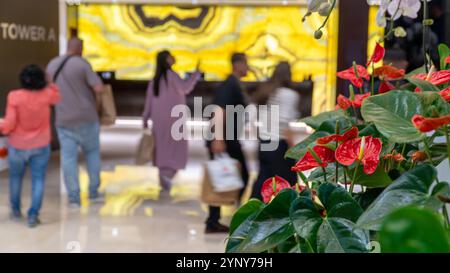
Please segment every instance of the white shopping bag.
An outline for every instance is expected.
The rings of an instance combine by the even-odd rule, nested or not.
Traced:
[[[229,157],[229,156],[225,154],[221,154],[216,156],[214,160],[208,161],[206,164],[206,168],[213,188],[214,192],[228,192],[242,189],[244,186],[238,167],[238,161]]]

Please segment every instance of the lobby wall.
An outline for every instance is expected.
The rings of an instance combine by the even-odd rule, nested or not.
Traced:
[[[18,77],[21,70],[26,64],[38,64],[45,68],[50,59],[59,54],[58,0],[0,0],[0,115],[4,116],[7,95],[10,90],[20,87]]]

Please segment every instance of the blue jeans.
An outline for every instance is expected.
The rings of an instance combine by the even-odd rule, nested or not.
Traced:
[[[101,157],[100,159],[100,142],[99,137],[100,131],[100,127],[99,123],[89,123],[75,126],[62,126],[56,127],[61,148],[61,162],[64,180],[68,194],[69,202],[80,204],[79,168],[78,167],[78,148],[80,147],[85,157],[89,179],[89,198],[96,198],[98,195],[98,189],[100,185]]]
[[[31,206],[28,212],[28,217],[38,216],[42,205],[45,184],[46,172],[50,156],[50,146],[47,146],[40,148],[28,150],[21,150],[10,146],[8,150],[9,173],[10,195],[10,202],[12,211],[16,213],[21,212],[21,194],[23,178],[26,171],[27,165],[29,165],[31,170],[31,176],[32,184],[31,193],[32,197]]]

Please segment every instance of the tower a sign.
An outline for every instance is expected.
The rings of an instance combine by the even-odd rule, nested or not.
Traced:
[[[0,22],[0,39],[5,40],[14,40],[36,42],[56,42],[57,38],[56,32],[54,28],[47,28],[43,26],[37,25],[29,25],[10,22]]]

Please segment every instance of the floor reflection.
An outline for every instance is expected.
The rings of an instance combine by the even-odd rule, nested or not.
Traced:
[[[106,194],[106,202],[102,205],[89,203],[87,199],[88,178],[81,164],[80,182],[82,191],[82,211],[72,211],[68,208],[65,194],[61,194],[59,166],[59,155],[54,153],[50,164],[43,207],[41,214],[42,225],[30,230],[25,222],[14,222],[9,219],[8,190],[8,173],[0,173],[0,239],[0,252],[224,252],[227,235],[204,235],[204,221],[206,217],[207,206],[198,201],[203,173],[203,164],[207,159],[207,153],[203,141],[189,141],[189,163],[186,169],[178,173],[174,180],[174,185],[170,193],[162,193],[158,183],[158,174],[156,169],[150,166],[133,166],[134,153],[141,131],[135,127],[117,127],[103,129],[101,137],[102,149],[102,179],[101,190]],[[256,143],[248,141],[244,145],[253,179],[256,174]],[[28,208],[30,192],[29,175],[24,183],[22,203],[24,214]],[[227,224],[236,207],[224,207],[223,220]]]

